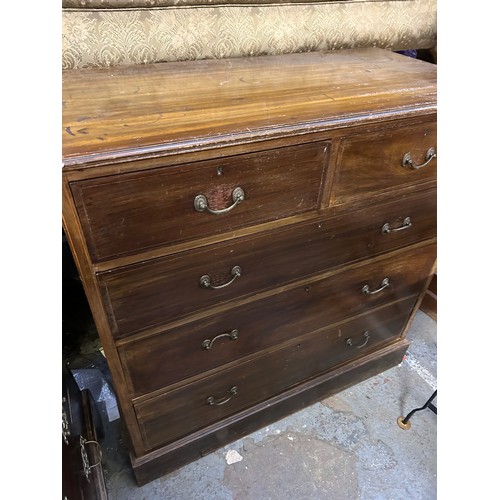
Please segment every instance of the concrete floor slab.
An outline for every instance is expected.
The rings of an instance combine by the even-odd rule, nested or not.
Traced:
[[[437,326],[435,321],[419,310],[407,335],[411,343],[406,358],[397,366],[247,436],[174,472],[141,487],[136,485],[120,435],[120,421],[108,422],[103,447],[103,464],[109,500],[194,500],[286,500],[322,499],[349,500],[432,500],[436,498],[437,480],[436,442],[437,416],[429,409],[413,414],[409,431],[397,427],[397,418],[424,404],[437,386]]]

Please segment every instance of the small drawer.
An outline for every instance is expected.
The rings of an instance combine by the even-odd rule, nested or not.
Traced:
[[[308,286],[304,286],[232,309],[226,313],[199,320],[149,338],[129,343],[118,348],[132,398],[141,396],[196,375],[285,342],[297,337],[320,329],[339,321],[356,308],[346,307],[348,294],[337,293],[336,280],[342,282],[346,277],[336,276]],[[414,306],[417,298],[413,295],[387,308],[391,316],[406,313]]]
[[[361,210],[312,222],[293,225],[285,229],[237,239],[227,242],[101,273],[97,276],[104,294],[105,304],[115,337],[120,338],[146,330],[235,299],[239,299],[354,261],[364,259],[434,237],[436,233],[436,192],[430,191],[419,195],[376,206],[368,210]],[[411,224],[404,224],[409,218]],[[210,286],[221,287],[213,290]]]
[[[323,172],[328,158],[329,146],[325,141],[291,146],[277,149],[171,167],[163,167],[148,171],[116,175],[72,183],[71,188],[92,259],[96,262],[167,245],[232,231],[255,224],[289,217],[319,208]]]
[[[344,323],[336,325],[315,334],[304,336],[283,347],[200,380],[136,405],[135,410],[146,448],[150,450],[169,443],[185,435],[210,425],[267,399],[295,385],[343,363],[363,356],[397,339],[409,316],[410,310],[392,305]]]
[[[384,128],[379,131],[349,136],[342,140],[337,158],[335,178],[331,201],[332,205],[341,205],[351,201],[364,198],[385,192],[390,193],[402,186],[415,184],[436,179],[437,167],[437,160],[436,137],[437,128],[435,120],[415,125],[396,124],[390,128]]]

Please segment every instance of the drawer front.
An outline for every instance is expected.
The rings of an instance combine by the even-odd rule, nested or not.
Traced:
[[[410,311],[395,309],[391,305],[350,321],[302,338],[282,348],[218,373],[134,406],[146,448],[153,449],[207,426],[278,394],[282,391],[347,361],[360,357],[385,345],[399,336],[409,316]]]
[[[119,352],[132,397],[138,397],[257,352],[331,325],[342,319],[355,308],[348,306],[346,295],[333,293],[337,276],[313,284],[309,287],[302,287],[233,309],[226,313],[188,324],[174,330],[120,347]],[[417,296],[413,295],[394,304],[388,309],[391,316],[408,312],[415,303]],[[346,278],[339,275],[339,280]]]
[[[369,210],[359,210],[345,215],[292,226],[283,230],[235,240],[231,243],[223,243],[99,274],[99,277],[115,337],[123,337],[148,328],[162,325],[190,314],[238,298],[242,298],[348,262],[362,259],[416,242],[434,237],[436,233],[436,192],[431,191],[424,194],[373,207]],[[203,276],[209,276],[212,286],[221,286],[232,281],[229,285],[219,289],[206,288],[199,283]],[[239,276],[231,273],[238,266],[241,272]],[[410,216],[411,224],[404,228],[404,222]],[[384,226],[389,227],[389,233],[382,230]]]
[[[292,216],[317,209],[320,201],[320,189],[329,149],[328,142],[304,144],[266,151],[172,167],[165,167],[143,172],[112,176],[73,183],[71,187],[93,261],[100,261],[161,246],[232,231],[254,224]],[[218,211],[234,207],[223,214],[214,214],[202,209],[205,205],[211,210]],[[243,192],[243,201],[237,202],[238,196]]]
[[[435,121],[411,126],[396,126],[392,128],[370,133],[350,136],[342,140],[337,160],[336,175],[332,197],[334,205],[340,205],[350,201],[384,192],[392,192],[403,185],[418,183],[435,179],[437,171],[437,156],[430,159],[433,151],[437,154],[436,145],[436,135],[437,127]]]

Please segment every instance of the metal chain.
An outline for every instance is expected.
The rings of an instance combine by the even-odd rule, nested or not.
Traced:
[[[67,415],[64,408],[64,403],[66,402],[66,398],[64,396],[62,399],[63,408],[62,406],[62,434],[65,445],[69,445],[69,439],[68,439],[71,435],[68,419]]]
[[[83,468],[84,474],[88,482],[90,482],[90,473],[92,468],[97,466],[101,464],[102,458],[102,451],[98,442],[96,441],[87,440],[82,436],[80,436],[81,458],[82,456]],[[99,450],[100,456],[99,460],[96,464],[90,465],[87,453],[85,447],[86,443],[89,443],[97,445]]]

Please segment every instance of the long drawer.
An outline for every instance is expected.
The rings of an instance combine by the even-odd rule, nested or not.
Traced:
[[[367,303],[377,304],[386,300],[389,296],[361,297],[360,289],[349,289],[350,280],[357,278],[347,272],[326,279],[235,308],[221,315],[215,315],[202,320],[188,323],[180,327],[149,338],[126,344],[118,349],[132,398],[138,397],[260,351],[277,345],[299,336],[328,326],[358,312]],[[416,295],[411,295],[392,306],[391,313],[410,310],[416,301]],[[415,293],[415,284],[406,284],[407,288],[401,287],[398,294],[393,289],[389,298],[404,297],[406,293]],[[356,275],[370,274],[370,269],[363,268]]]
[[[72,183],[71,188],[92,259],[100,261],[156,247],[232,231],[255,224],[316,210],[319,206],[324,169],[328,158],[329,144],[325,142],[316,142],[184,165],[159,168],[144,172],[116,175]],[[213,214],[208,211],[223,211],[229,209],[226,213]]]
[[[142,435],[147,449],[156,448],[227,417],[309,379],[344,362],[367,354],[396,339],[407,321],[410,311],[397,309],[394,315],[394,306],[390,306],[341,324],[336,325],[315,334],[300,338],[284,347],[217,373],[206,378],[139,404],[135,408]]]
[[[409,197],[364,210],[292,226],[279,232],[265,233],[257,236],[240,238],[230,243],[223,243],[98,274],[106,306],[115,337],[122,337],[187,316],[192,313],[238,298],[242,298],[340,265],[434,237],[436,230],[436,192],[432,191]],[[228,286],[216,289],[203,286],[201,280],[208,277],[212,286],[219,287],[232,281]],[[235,274],[234,268],[239,268],[239,275]]]
[[[333,205],[345,204],[350,201],[375,195],[384,192],[393,192],[400,187],[407,185],[415,184],[435,179],[437,170],[437,151],[436,147],[437,127],[435,120],[409,126],[396,122],[391,126],[373,132],[350,136],[342,140],[336,162],[336,173],[332,195]]]
[[[226,313],[188,324],[172,331],[167,331],[160,335],[128,344],[119,348],[120,355],[132,397],[137,397],[160,389],[169,385],[279,344],[312,331],[318,330],[334,323],[345,317],[346,311],[336,307],[338,297],[328,294],[328,286],[332,284],[330,279],[317,284],[308,290],[304,287],[239,307]],[[413,295],[392,305],[389,310],[391,316],[411,310],[417,298]],[[318,311],[318,317],[309,317],[309,311]],[[184,363],[176,363],[181,358]]]
[[[399,303],[408,309],[412,307],[419,292],[430,275],[435,258],[435,245],[424,248],[417,248],[349,270],[341,272],[327,278],[311,282],[265,299],[250,302],[220,314],[189,323],[155,336],[126,344],[119,349],[120,355],[133,397],[148,393],[189,377],[296,337],[325,327],[374,307],[396,300],[411,298],[409,303]],[[386,277],[390,285],[378,292],[374,291]],[[362,293],[365,286],[372,287],[371,293]],[[178,363],[179,358],[185,360],[182,364]]]

